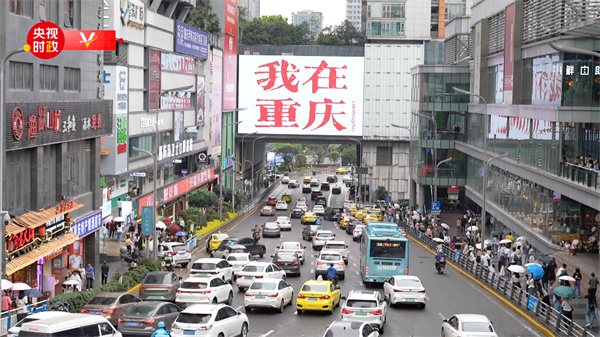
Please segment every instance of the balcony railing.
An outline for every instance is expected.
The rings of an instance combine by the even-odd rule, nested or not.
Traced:
[[[600,178],[599,180],[600,171],[576,165],[569,163],[563,163],[560,167],[560,176],[564,178],[577,183],[593,189],[600,189]]]

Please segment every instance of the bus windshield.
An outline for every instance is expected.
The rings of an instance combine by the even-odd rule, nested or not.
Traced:
[[[398,258],[402,259],[405,258],[406,242],[397,241],[371,240],[370,245],[370,257],[375,258]]]

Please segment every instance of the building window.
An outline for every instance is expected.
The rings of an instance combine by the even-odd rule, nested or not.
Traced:
[[[83,141],[75,141],[67,143],[66,165],[67,195],[70,198],[75,197],[90,191],[91,189],[90,177],[91,165],[91,145],[89,140],[85,140]]]
[[[65,67],[64,70],[64,91],[72,91],[79,92],[80,90],[80,69],[75,68],[71,68]]]
[[[15,14],[30,17],[30,19],[33,15],[33,5],[34,1],[28,0],[8,0],[9,4],[9,11]]]
[[[40,91],[58,91],[58,67],[54,66],[46,65],[40,65]]]
[[[129,143],[129,158],[134,158],[147,155],[146,154],[135,150],[132,148],[138,148],[146,150],[154,153],[155,147],[155,135],[146,135],[144,136],[134,137],[130,138]]]
[[[49,205],[54,205],[57,201],[57,190],[56,186],[57,182],[57,159],[58,157],[57,152],[60,146],[61,145],[43,146],[43,173],[42,180],[44,183],[39,185],[41,192],[41,202],[44,206]]]
[[[15,62],[11,61],[9,66],[10,70],[9,79],[9,88],[12,90],[33,91],[33,65],[29,63]]]
[[[391,152],[392,150],[390,146],[377,146],[377,150],[376,165],[379,166],[388,166],[392,165],[392,154]]]
[[[70,28],[74,27],[74,15],[75,9],[74,4],[74,0],[64,0],[64,26]]]
[[[58,25],[59,23],[59,5],[58,7],[59,1],[57,0],[40,0],[40,21],[49,21],[54,23]]]
[[[31,205],[31,187],[33,184],[37,185],[37,178],[32,179],[31,169],[32,165],[31,159],[36,149],[23,149],[25,150],[11,151],[6,152],[6,176],[11,178],[6,180],[5,189],[10,198],[6,198],[6,202],[9,210],[24,209],[37,209],[37,205]]]

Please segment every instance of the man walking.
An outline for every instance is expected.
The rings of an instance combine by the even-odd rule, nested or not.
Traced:
[[[589,288],[592,292],[592,294],[591,295],[595,297],[596,295],[597,288],[599,283],[599,281],[594,272],[592,272],[591,275],[591,277],[589,281]]]
[[[86,276],[86,282],[87,280],[86,288],[87,290],[91,290],[93,288],[94,272],[94,268],[91,263],[88,263],[87,267],[85,268]]]
[[[101,267],[101,284],[103,285],[107,283],[108,276],[109,270],[109,266],[108,266],[106,261],[104,261],[102,266]]]

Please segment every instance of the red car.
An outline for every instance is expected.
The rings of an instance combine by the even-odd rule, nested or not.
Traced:
[[[275,206],[276,205],[278,201],[277,198],[273,197],[269,197],[267,200],[266,204],[269,205]]]

